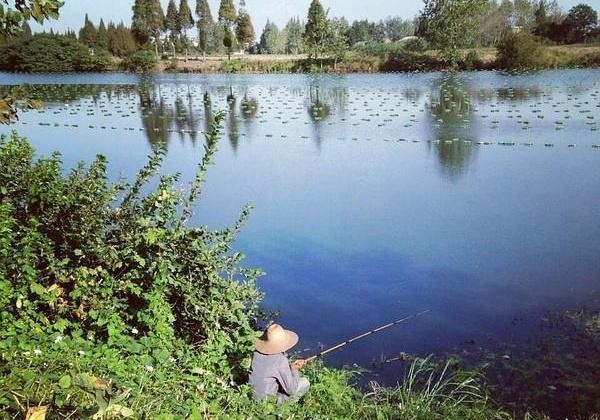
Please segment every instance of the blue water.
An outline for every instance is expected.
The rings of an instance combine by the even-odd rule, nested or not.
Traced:
[[[108,156],[111,176],[132,177],[158,141],[169,141],[165,172],[181,172],[184,186],[192,177],[202,153],[202,131],[216,110],[228,111],[216,161],[211,169],[193,222],[217,228],[231,224],[248,201],[256,207],[235,246],[247,255],[245,264],[263,269],[267,274],[258,283],[265,292],[264,309],[281,311],[279,321],[300,334],[299,349],[306,355],[385,322],[429,308],[429,314],[347,347],[325,359],[332,365],[357,364],[374,369],[387,384],[396,381],[399,365],[372,366],[372,362],[396,356],[400,352],[427,354],[471,345],[482,346],[491,338],[522,343],[535,337],[539,317],[545,312],[579,307],[598,294],[600,283],[600,70],[571,70],[512,76],[495,72],[320,76],[298,75],[202,75],[168,74],[149,77],[121,74],[63,75],[0,75],[0,84],[31,83],[46,100],[44,110],[23,113],[19,122],[0,131],[15,129],[32,141],[41,155],[59,149],[68,168],[80,160],[89,161],[98,153]],[[210,105],[204,103],[203,93],[208,92]],[[232,91],[235,101],[226,100]]]

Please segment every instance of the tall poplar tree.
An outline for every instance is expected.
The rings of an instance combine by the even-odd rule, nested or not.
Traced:
[[[96,47],[98,39],[98,33],[96,28],[89,18],[87,12],[85,15],[85,19],[83,27],[79,30],[79,41],[91,47]]]
[[[329,32],[329,27],[327,19],[327,15],[322,5],[319,0],[312,0],[309,9],[307,22],[305,28],[304,38],[306,43],[307,51],[310,57],[316,59],[327,51]]]
[[[179,16],[177,8],[174,0],[169,0],[165,21],[165,27],[169,32],[169,36],[172,42],[179,35],[181,28],[179,24]]]
[[[165,18],[163,10],[159,0],[135,0],[133,8],[132,26],[132,30],[138,44],[145,45],[153,41],[155,46],[155,50],[158,58],[158,46],[161,32],[165,29]]]
[[[194,26],[194,21],[191,10],[188,4],[188,0],[180,0],[178,20],[178,23],[183,41],[185,52],[186,61],[187,61],[188,51],[188,44],[187,31]]]
[[[197,17],[198,35],[199,47],[205,56],[205,53],[209,50],[212,40],[212,36],[214,23],[210,8],[207,0],[197,0],[195,13]]]
[[[186,35],[186,31],[194,26],[194,21],[191,10],[188,4],[188,0],[180,0],[178,19],[179,21],[179,27],[181,28],[184,38]]]
[[[109,44],[109,35],[103,19],[101,19],[99,25],[97,35],[97,39],[96,43],[99,49],[108,50]]]
[[[235,45],[235,36],[232,31],[232,27],[235,22],[237,18],[237,14],[232,0],[221,0],[218,17],[220,23],[224,30],[223,44],[227,51],[229,60],[231,57],[231,53]]]
[[[421,14],[419,26],[419,35],[424,36],[440,50],[440,56],[454,66],[460,57],[460,49],[471,46],[477,35],[477,32],[485,6],[487,0],[424,0],[425,6]]]
[[[244,10],[240,10],[236,23],[236,36],[239,42],[246,48],[255,40],[255,31],[251,19],[250,15]]]
[[[231,27],[236,20],[237,16],[236,11],[233,0],[221,0],[218,15],[219,22],[226,24]]]

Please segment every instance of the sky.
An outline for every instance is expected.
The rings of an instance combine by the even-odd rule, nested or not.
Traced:
[[[43,26],[48,30],[52,28],[61,32],[69,28],[78,31],[83,24],[86,11],[94,23],[98,23],[101,17],[105,22],[112,21],[116,23],[122,21],[129,26],[131,19],[133,0],[65,0],[65,4],[61,10],[61,15],[58,21],[47,23]],[[351,22],[358,19],[380,20],[390,16],[399,16],[405,18],[411,18],[417,15],[423,4],[422,0],[321,0],[324,7],[329,10],[329,17],[339,17],[344,16]],[[305,21],[310,0],[246,0],[246,8],[250,14],[258,37],[262,31],[268,18],[282,28],[291,17],[299,17]],[[559,4],[566,10],[579,3],[583,2],[588,4],[600,13],[600,0],[559,0]],[[209,0],[213,16],[216,20],[220,0]],[[195,0],[187,0],[193,12],[195,6]],[[160,0],[165,10],[169,0]],[[39,26],[31,25],[35,32],[41,30]]]

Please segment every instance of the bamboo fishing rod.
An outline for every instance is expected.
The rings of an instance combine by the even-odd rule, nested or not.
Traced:
[[[314,360],[327,354],[337,350],[353,342],[359,340],[368,336],[376,333],[388,328],[406,321],[410,319],[416,318],[430,311],[429,309],[417,313],[391,322],[366,332],[351,338],[324,350],[306,359],[305,358],[306,363],[310,362]]]

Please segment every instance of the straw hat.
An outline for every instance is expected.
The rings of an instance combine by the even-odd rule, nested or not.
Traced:
[[[269,355],[284,352],[290,349],[296,345],[299,339],[296,333],[282,328],[280,324],[273,324],[266,329],[261,338],[257,338],[255,341],[255,349],[261,353]]]

